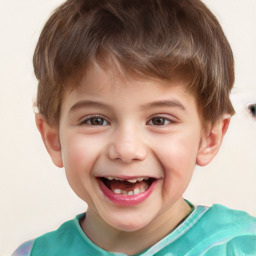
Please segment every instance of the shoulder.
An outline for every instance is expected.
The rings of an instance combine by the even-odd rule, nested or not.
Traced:
[[[29,256],[31,255],[31,251],[33,247],[34,241],[36,240],[31,240],[29,241],[28,241],[19,246],[13,253],[11,256]]]
[[[210,207],[204,216],[205,219],[211,227],[215,228],[222,229],[222,228],[227,229],[227,227],[231,230],[235,231],[239,234],[252,234],[256,235],[256,218],[250,215],[246,212],[238,210],[234,210],[219,204],[215,204],[211,207]]]
[[[70,242],[80,237],[82,231],[81,230],[79,222],[80,219],[83,218],[84,214],[80,214],[73,219],[65,222],[56,230],[51,232],[49,232],[39,237],[35,240],[34,247],[39,247],[46,248],[54,246],[55,246],[57,243],[60,247],[61,245],[66,246],[68,241]]]
[[[63,223],[59,228],[54,231],[49,232],[42,235],[33,240],[31,240],[25,243],[18,247],[14,253],[13,252],[12,256],[30,256],[35,254],[36,256],[40,251],[40,255],[50,255],[52,249],[57,250],[57,246],[58,247],[63,249],[70,243],[78,237],[80,237],[79,220],[81,218],[83,218],[84,214],[80,214],[75,218],[66,222]]]
[[[208,250],[207,248],[208,255],[228,255],[232,256],[239,255],[256,255],[256,218],[243,211],[230,209],[226,207],[221,205],[215,204],[207,210],[200,222],[200,225],[205,234],[205,238],[204,242],[207,244]]]
[[[183,226],[187,228],[174,242],[167,244],[166,251],[170,251],[175,247],[180,252],[185,252],[181,255],[195,256],[196,255],[210,256],[223,255],[233,256],[244,255],[256,255],[256,218],[243,211],[233,210],[221,205],[216,204],[211,207],[200,206],[196,206],[194,211],[192,213],[184,222],[181,227]]]

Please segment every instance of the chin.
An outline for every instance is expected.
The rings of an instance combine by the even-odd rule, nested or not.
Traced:
[[[134,217],[130,217],[124,218],[126,217],[121,216],[121,220],[120,218],[116,219],[112,219],[108,221],[108,224],[114,228],[120,231],[127,232],[134,232],[144,228],[145,227],[150,223],[150,220],[145,220],[145,218],[138,218],[138,216]]]

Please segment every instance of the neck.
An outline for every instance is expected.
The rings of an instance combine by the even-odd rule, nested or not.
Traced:
[[[103,221],[99,216],[92,212],[88,209],[85,220],[81,224],[83,230],[92,242],[93,242],[97,245],[103,249],[110,252],[120,252],[124,253],[128,255],[133,255],[138,253],[154,245],[168,234],[173,230],[181,223],[184,218],[189,215],[191,211],[191,207],[182,199],[181,199],[170,209],[162,213],[158,216],[148,225],[138,230],[130,232],[115,229]]]

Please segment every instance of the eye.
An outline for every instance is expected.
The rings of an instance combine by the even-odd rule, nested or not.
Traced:
[[[150,119],[148,123],[147,123],[148,125],[161,126],[167,125],[175,122],[171,120],[164,117],[155,117],[151,119]]]
[[[109,122],[105,119],[101,117],[96,116],[92,116],[92,117],[87,118],[83,120],[80,124],[83,125],[100,126],[104,126],[109,125]]]

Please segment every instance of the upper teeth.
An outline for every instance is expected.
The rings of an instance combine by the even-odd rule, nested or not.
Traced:
[[[140,182],[144,180],[148,180],[150,178],[146,177],[143,177],[131,179],[123,179],[115,177],[106,177],[106,179],[111,180],[123,181],[127,181],[131,183],[133,183]]]

